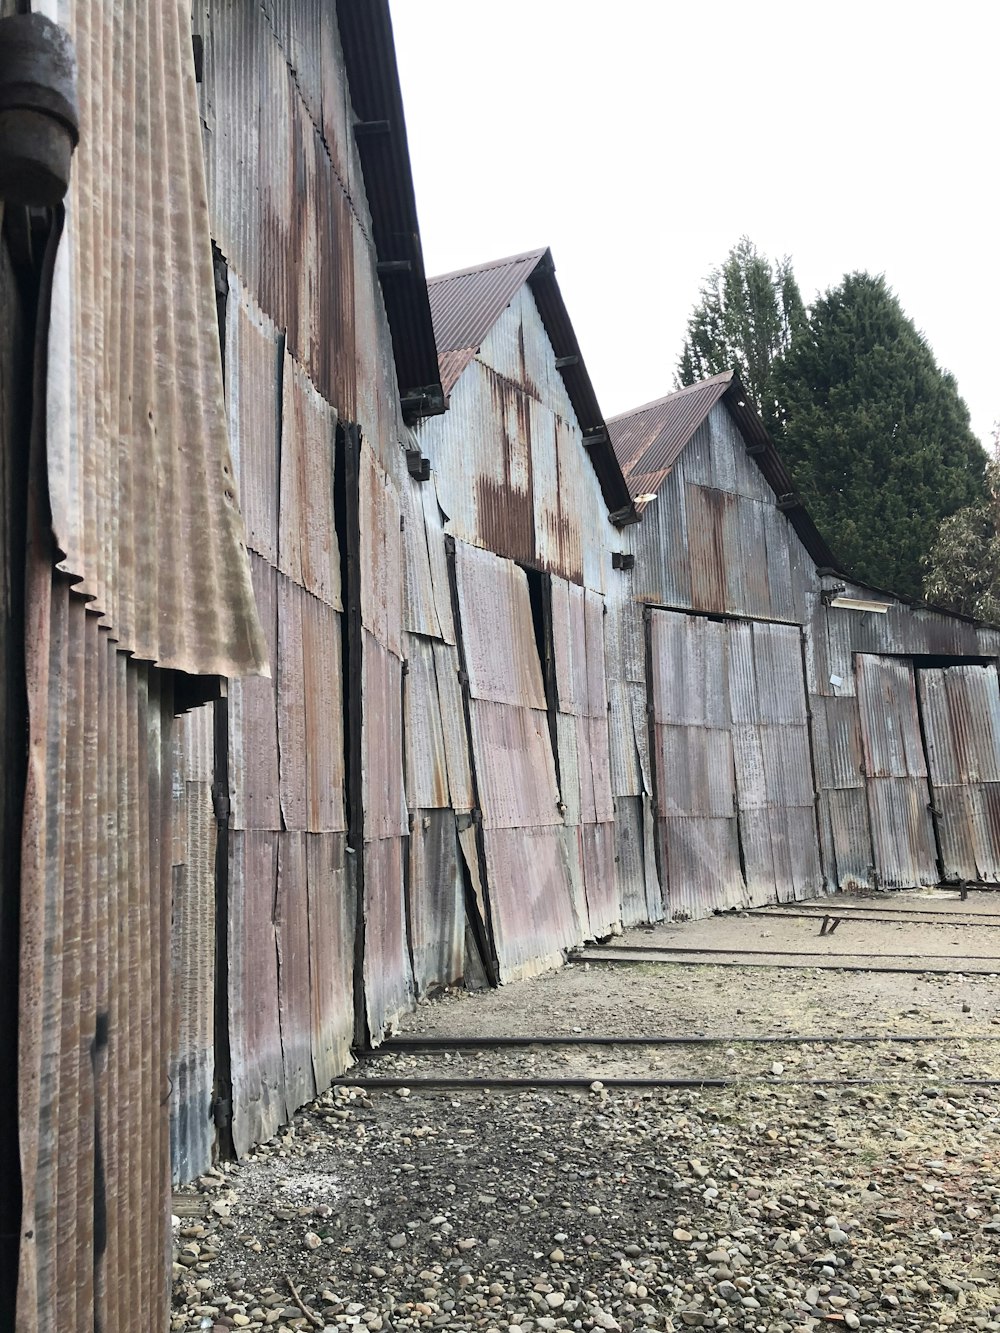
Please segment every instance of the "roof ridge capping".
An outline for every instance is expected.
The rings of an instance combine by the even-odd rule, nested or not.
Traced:
[[[546,247],[449,273],[427,281],[444,391],[449,394],[493,327],[524,285],[529,285],[556,359],[556,364],[581,429],[585,446],[597,476],[612,523],[620,527],[640,520],[620,465],[555,276],[555,265],[550,249]]]

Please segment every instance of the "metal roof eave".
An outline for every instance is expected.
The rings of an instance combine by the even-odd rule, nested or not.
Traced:
[[[337,0],[337,17],[355,120],[354,130],[372,222],[379,277],[391,338],[402,407],[407,420],[444,412],[446,405],[442,388],[426,282],[402,100],[388,0]]]

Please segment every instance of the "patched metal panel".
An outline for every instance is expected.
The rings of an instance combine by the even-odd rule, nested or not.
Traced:
[[[290,1120],[296,1109],[315,1095],[312,1061],[312,1008],[310,986],[310,959],[306,843],[306,834],[295,830],[279,835],[275,924],[278,982],[278,1009],[285,1097],[283,1121]]]
[[[407,888],[408,917],[414,981],[417,995],[422,996],[440,988],[460,982],[464,974],[466,922],[463,881],[454,812],[446,809],[414,810],[409,841],[409,872]]]
[[[306,738],[305,757],[306,829],[312,833],[340,832],[346,830],[346,814],[343,721],[344,707],[343,696],[341,615],[330,605],[301,590],[294,595],[301,603],[302,680],[304,693]],[[282,689],[279,685],[279,718],[281,714]]]
[[[612,792],[615,797],[636,797],[642,794],[643,785],[634,733],[630,691],[639,691],[641,704],[644,710],[644,695],[642,687],[625,682],[612,680],[609,684],[610,702],[609,716],[610,736],[610,775]]]
[[[584,877],[590,933],[599,938],[610,934],[621,922],[621,908],[618,897],[615,869],[615,832],[613,822],[583,824],[580,830],[584,871]]]
[[[406,648],[408,669],[403,683],[404,706],[406,799],[410,810],[444,808],[450,804],[447,760],[438,691],[433,640],[407,634]]]
[[[226,389],[230,446],[239,487],[248,548],[276,566],[278,554],[279,457],[282,403],[281,376],[282,359],[280,335],[273,322],[264,315],[245,291],[236,272],[230,269],[226,319]]]
[[[405,837],[407,829],[403,776],[402,723],[402,662],[382,644],[365,631],[363,635],[363,783],[366,795],[365,818],[365,838],[383,840]],[[384,859],[379,862],[380,872],[389,864]]]
[[[232,1131],[237,1155],[244,1156],[255,1144],[272,1138],[285,1119],[286,1107],[278,993],[277,948],[274,909],[279,833],[250,830],[230,833],[228,954],[229,958],[229,1023],[233,1110]]]
[[[523,570],[512,562],[461,543],[455,543],[458,597],[462,620],[462,632],[470,692],[475,699],[543,710],[547,707],[526,577]]]
[[[511,829],[562,824],[562,817],[558,807],[559,796],[549,735],[547,715],[542,711],[473,699],[471,706],[472,732],[484,829],[504,828]]]
[[[361,450],[359,510],[361,542],[360,569],[362,623],[371,636],[398,658],[402,656],[401,634],[402,622],[402,592],[403,588],[401,514],[398,492],[367,442],[363,442]]]
[[[434,653],[440,712],[447,768],[450,803],[456,811],[471,811],[474,803],[468,736],[459,676],[458,655],[455,647],[444,644],[435,644]]]
[[[427,544],[429,567],[435,608],[441,637],[447,644],[455,645],[456,639],[451,594],[451,588],[444,536],[445,519],[438,502],[436,487],[432,484],[425,484],[420,487]]]
[[[662,919],[663,907],[655,867],[655,855],[652,838],[646,836],[647,827],[652,834],[652,821],[647,801],[641,797],[618,797],[616,801],[615,856],[618,892],[622,923],[625,928]]]
[[[897,887],[936,883],[939,878],[924,755],[912,663],[896,658],[857,654],[856,676],[875,866],[881,884]]]
[[[214,768],[214,711],[206,705],[181,718],[175,723],[173,885],[171,923],[172,1038],[169,1068],[171,1165],[174,1182],[185,1182],[204,1172],[211,1164],[215,1138],[212,1104],[215,1069],[214,1032],[215,1000],[215,882],[216,822],[212,796]]]
[[[387,837],[364,843],[364,913],[365,917],[364,984],[367,1021],[371,1040],[377,1043],[394,1028],[403,1014],[412,1008],[414,988],[406,935],[402,858],[403,840],[399,837]]]
[[[440,545],[443,559],[443,534],[438,530],[428,534],[424,513],[424,503],[421,492],[432,489],[429,485],[405,478],[399,491],[403,526],[403,538],[402,542],[404,583],[403,600],[404,630],[431,638],[444,638],[439,620],[428,546],[429,538]]]
[[[697,609],[707,611],[724,611],[727,607],[727,557],[734,544],[732,538],[732,516],[736,503],[735,497],[716,489],[689,483],[685,487],[688,541],[692,586],[692,605]]]
[[[248,678],[229,682],[228,690],[229,766],[232,828],[279,830],[282,826],[279,786],[277,679]],[[271,662],[278,662],[278,576],[276,570],[255,554],[250,553],[251,574],[260,617],[264,629]]]
[[[356,907],[356,890],[348,875],[346,857],[346,835],[342,833],[306,834],[306,862],[310,971],[311,1049],[313,1083],[320,1091],[351,1065],[351,1047],[354,1036],[354,950]]]
[[[286,351],[284,359],[280,464],[279,540],[278,569],[327,604],[341,610],[340,553],[334,522],[334,448],[337,414],[312,385],[304,371]]]
[[[957,665],[953,667],[918,670],[917,677],[933,800],[938,812],[936,820],[944,879],[993,882],[1000,880],[1000,825],[997,818],[1000,807],[1000,694],[995,666]]]
[[[487,879],[501,980],[509,981],[537,973],[561,961],[563,951],[582,939],[585,933],[573,908],[571,883],[560,823],[558,827],[494,828],[484,831]]]

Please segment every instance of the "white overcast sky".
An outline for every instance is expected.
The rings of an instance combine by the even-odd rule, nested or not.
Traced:
[[[771,258],[789,254],[806,301],[853,269],[884,273],[944,367],[954,372],[981,439],[1000,416],[1000,218],[997,159],[1000,4],[995,0],[903,4],[890,0],[836,3],[657,3],[653,0],[391,0],[427,273],[431,275],[544,245],[552,246],[558,278],[603,410],[609,416],[670,392],[687,317],[704,277],[744,232]]]

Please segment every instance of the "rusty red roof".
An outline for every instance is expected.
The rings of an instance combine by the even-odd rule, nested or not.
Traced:
[[[428,291],[444,394],[449,394],[493,327],[524,284],[529,284],[577,419],[613,522],[620,527],[639,518],[617,458],[555,276],[555,266],[549,248],[542,248],[428,279]]]

